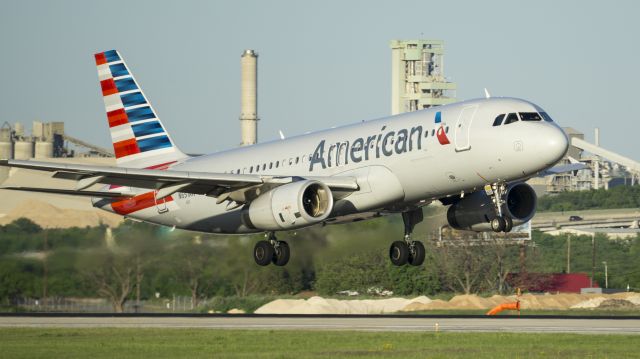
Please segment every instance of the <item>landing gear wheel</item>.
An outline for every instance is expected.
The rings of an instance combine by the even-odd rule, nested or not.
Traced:
[[[418,266],[422,265],[425,259],[425,255],[426,251],[424,246],[422,242],[418,241],[414,241],[412,250],[410,250],[410,255],[408,259],[409,264],[410,264],[414,266]]]
[[[405,241],[396,241],[391,244],[389,255],[393,265],[400,266],[404,265],[407,263],[409,255],[409,247]]]
[[[511,217],[507,216],[505,218],[504,216],[505,225],[504,232],[506,233],[510,232],[513,228],[513,221]]]
[[[506,224],[505,219],[502,217],[495,217],[491,222],[491,227],[494,232],[500,232],[504,231]]]
[[[256,243],[254,250],[254,259],[257,264],[261,266],[265,266],[269,265],[274,257],[274,247],[267,241],[262,240]]]
[[[274,249],[274,253],[272,259],[273,264],[277,266],[283,266],[287,264],[289,260],[290,256],[290,249],[287,242],[283,241],[278,241]]]

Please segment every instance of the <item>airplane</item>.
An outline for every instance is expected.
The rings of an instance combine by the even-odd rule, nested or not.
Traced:
[[[421,265],[426,257],[424,244],[411,238],[414,227],[423,220],[422,208],[436,200],[447,206],[447,221],[452,228],[461,230],[506,232],[530,220],[536,212],[537,196],[525,180],[551,169],[567,153],[569,142],[564,132],[541,107],[523,99],[487,97],[372,120],[205,155],[188,155],[181,151],[172,139],[118,51],[112,50],[94,54],[116,160],[116,167],[0,159],[0,165],[52,172],[52,177],[76,181],[75,189],[24,187],[3,187],[7,189],[91,197],[94,207],[133,219],[186,230],[223,234],[265,233],[265,239],[256,243],[252,254],[257,265],[286,265],[290,257],[289,244],[276,238],[276,233],[317,225],[346,223],[401,213],[405,236],[391,243],[388,256],[394,265]],[[95,185],[103,185],[101,190],[88,190]]]

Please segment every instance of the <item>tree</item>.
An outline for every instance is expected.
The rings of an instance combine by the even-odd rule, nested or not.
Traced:
[[[33,297],[39,294],[40,281],[39,281],[41,269],[37,262],[33,261],[14,258],[5,257],[0,259],[0,303],[9,304],[13,304],[19,297]]]
[[[94,250],[87,255],[82,257],[80,261],[78,270],[82,273],[86,284],[95,290],[99,296],[107,298],[111,303],[115,312],[120,313],[124,312],[124,306],[134,287],[135,281],[136,263],[131,256],[120,253],[119,254],[105,248]]]
[[[190,293],[193,308],[197,308],[199,300],[213,281],[213,272],[210,266],[215,255],[214,249],[210,245],[205,244],[198,240],[192,240],[190,241],[185,241],[172,249],[172,269],[178,283],[182,283],[188,287]]]
[[[469,294],[481,291],[486,283],[483,279],[487,277],[493,258],[489,258],[486,247],[479,243],[474,243],[465,238],[452,240],[436,249],[436,256],[443,279],[443,285],[452,291]]]
[[[484,244],[486,246],[486,250],[489,260],[493,260],[490,264],[490,269],[487,274],[486,279],[488,286],[488,288],[497,290],[498,294],[504,294],[506,290],[509,274],[517,267],[518,263],[517,242],[511,242],[508,240],[502,240],[495,238]]]

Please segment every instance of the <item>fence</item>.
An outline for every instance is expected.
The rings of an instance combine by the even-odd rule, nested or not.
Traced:
[[[31,298],[18,298],[12,303],[19,311],[34,312],[65,312],[88,313],[113,313],[114,310],[111,302],[105,299],[93,298],[59,298],[52,298],[41,299]],[[206,305],[206,302],[199,303],[197,307],[193,305],[191,297],[176,296],[166,299],[162,298],[150,300],[142,300],[139,304],[134,300],[127,301],[124,306],[124,312],[129,313],[175,313],[193,312]]]

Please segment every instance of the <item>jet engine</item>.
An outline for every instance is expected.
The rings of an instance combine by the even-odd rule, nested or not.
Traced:
[[[464,197],[450,206],[447,212],[447,221],[452,228],[460,230],[469,230],[478,232],[491,231],[490,221],[496,217],[496,212],[491,198],[483,191],[478,191]],[[516,183],[508,186],[505,195],[506,202],[503,208],[503,215],[511,217],[513,221],[514,226],[520,225],[530,220],[534,215],[536,211],[537,201],[537,197],[532,187],[525,183]]]
[[[276,187],[260,195],[248,205],[244,218],[249,220],[248,226],[263,230],[285,230],[305,227],[326,220],[333,208],[334,203],[332,193],[328,186],[321,182],[313,180],[301,180]]]

